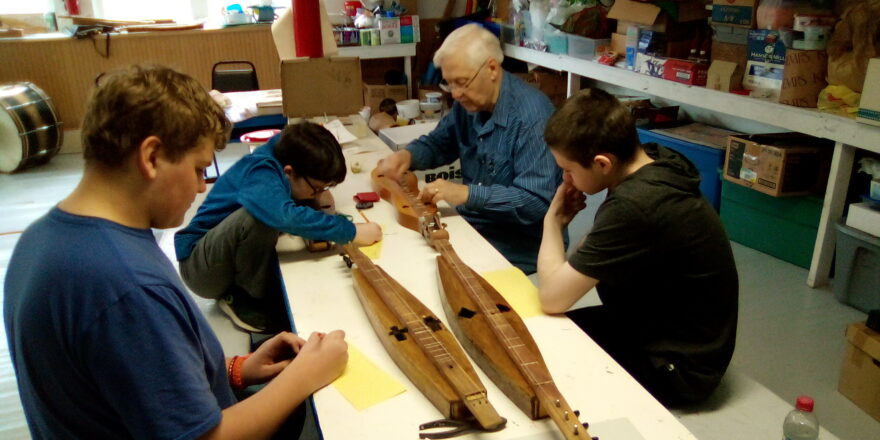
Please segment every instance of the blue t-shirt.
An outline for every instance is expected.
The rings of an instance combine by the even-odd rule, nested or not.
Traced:
[[[172,264],[158,247],[151,230],[130,228],[106,220],[69,214],[56,207],[29,227],[20,238],[11,257],[5,281],[4,321],[25,415],[33,438],[139,438],[190,439],[200,436],[221,422],[221,410],[237,402],[229,386],[223,350],[213,331],[182,284]]]
[[[348,243],[354,239],[356,231],[354,224],[343,216],[326,214],[307,206],[297,204],[292,198],[292,188],[280,162],[274,157],[274,147],[281,135],[276,135],[252,153],[243,157],[219,177],[189,225],[177,232],[175,236],[175,249],[178,261],[187,259],[199,240],[210,230],[235,211],[243,207],[258,221],[276,230],[309,239],[333,241],[339,243]]]

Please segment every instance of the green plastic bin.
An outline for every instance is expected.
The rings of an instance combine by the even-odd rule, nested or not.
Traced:
[[[729,236],[731,240],[804,268],[809,268],[816,239],[823,202],[823,198],[812,196],[773,197],[722,179],[720,215]]]

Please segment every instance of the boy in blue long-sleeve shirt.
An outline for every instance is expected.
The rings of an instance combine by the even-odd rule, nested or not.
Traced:
[[[205,298],[218,299],[220,308],[241,328],[254,332],[277,331],[289,326],[277,269],[276,242],[281,232],[316,240],[328,240],[341,243],[371,244],[381,239],[381,229],[374,223],[355,224],[341,216],[326,214],[311,207],[308,203],[345,178],[346,168],[340,145],[326,129],[314,123],[304,122],[286,127],[282,133],[240,160],[219,178],[189,225],[175,235],[175,247],[182,277],[193,292]]]

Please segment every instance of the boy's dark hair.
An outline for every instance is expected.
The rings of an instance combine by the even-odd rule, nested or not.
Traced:
[[[608,153],[612,154],[622,163],[628,163],[635,155],[636,149],[640,145],[632,116],[628,107],[619,102],[616,98],[603,90],[591,88],[582,90],[567,99],[559,109],[551,116],[546,125],[544,134],[545,140],[549,147],[586,168],[590,167],[595,156],[599,154]]]
[[[335,138],[327,129],[320,125],[308,121],[286,126],[274,148],[275,157],[284,165],[290,165],[298,176],[326,182],[338,183],[343,181],[346,175],[345,161],[340,145]]]
[[[385,98],[380,102],[379,109],[382,112],[384,112],[393,117],[396,117],[398,114],[398,112],[395,100],[391,98]]]
[[[93,90],[82,125],[81,138],[87,163],[95,162],[112,167],[119,167],[132,154],[147,137],[156,136],[161,139],[164,150],[172,161],[177,161],[189,150],[197,146],[202,137],[213,141],[216,150],[224,149],[232,127],[223,110],[210,96],[206,89],[192,77],[163,66],[143,66],[135,65],[100,76],[100,85]]]

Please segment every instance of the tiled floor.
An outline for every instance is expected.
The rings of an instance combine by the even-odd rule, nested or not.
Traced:
[[[844,329],[848,323],[865,319],[865,314],[837,302],[828,288],[812,289],[805,285],[807,271],[748,248],[734,244],[734,251],[740,275],[741,297],[737,347],[729,373],[713,399],[697,408],[675,411],[685,425],[701,440],[780,439],[782,419],[799,393],[811,394],[816,400],[816,409],[821,425],[831,433],[824,437],[848,440],[880,439],[880,423],[867,415],[836,391],[837,382],[844,344]],[[82,161],[78,155],[59,155],[47,164],[15,175],[0,175],[0,278],[5,277],[6,268],[19,232],[70,192],[81,175]],[[4,332],[0,341],[0,439],[25,439],[29,437],[19,402]],[[229,354],[244,353],[248,339],[232,327],[211,302],[197,298],[202,309],[206,313]],[[218,156],[222,170],[245,152],[240,144],[232,144]],[[156,234],[160,244],[169,255],[173,255],[170,232]],[[646,438],[651,438],[650,433],[641,433]]]

